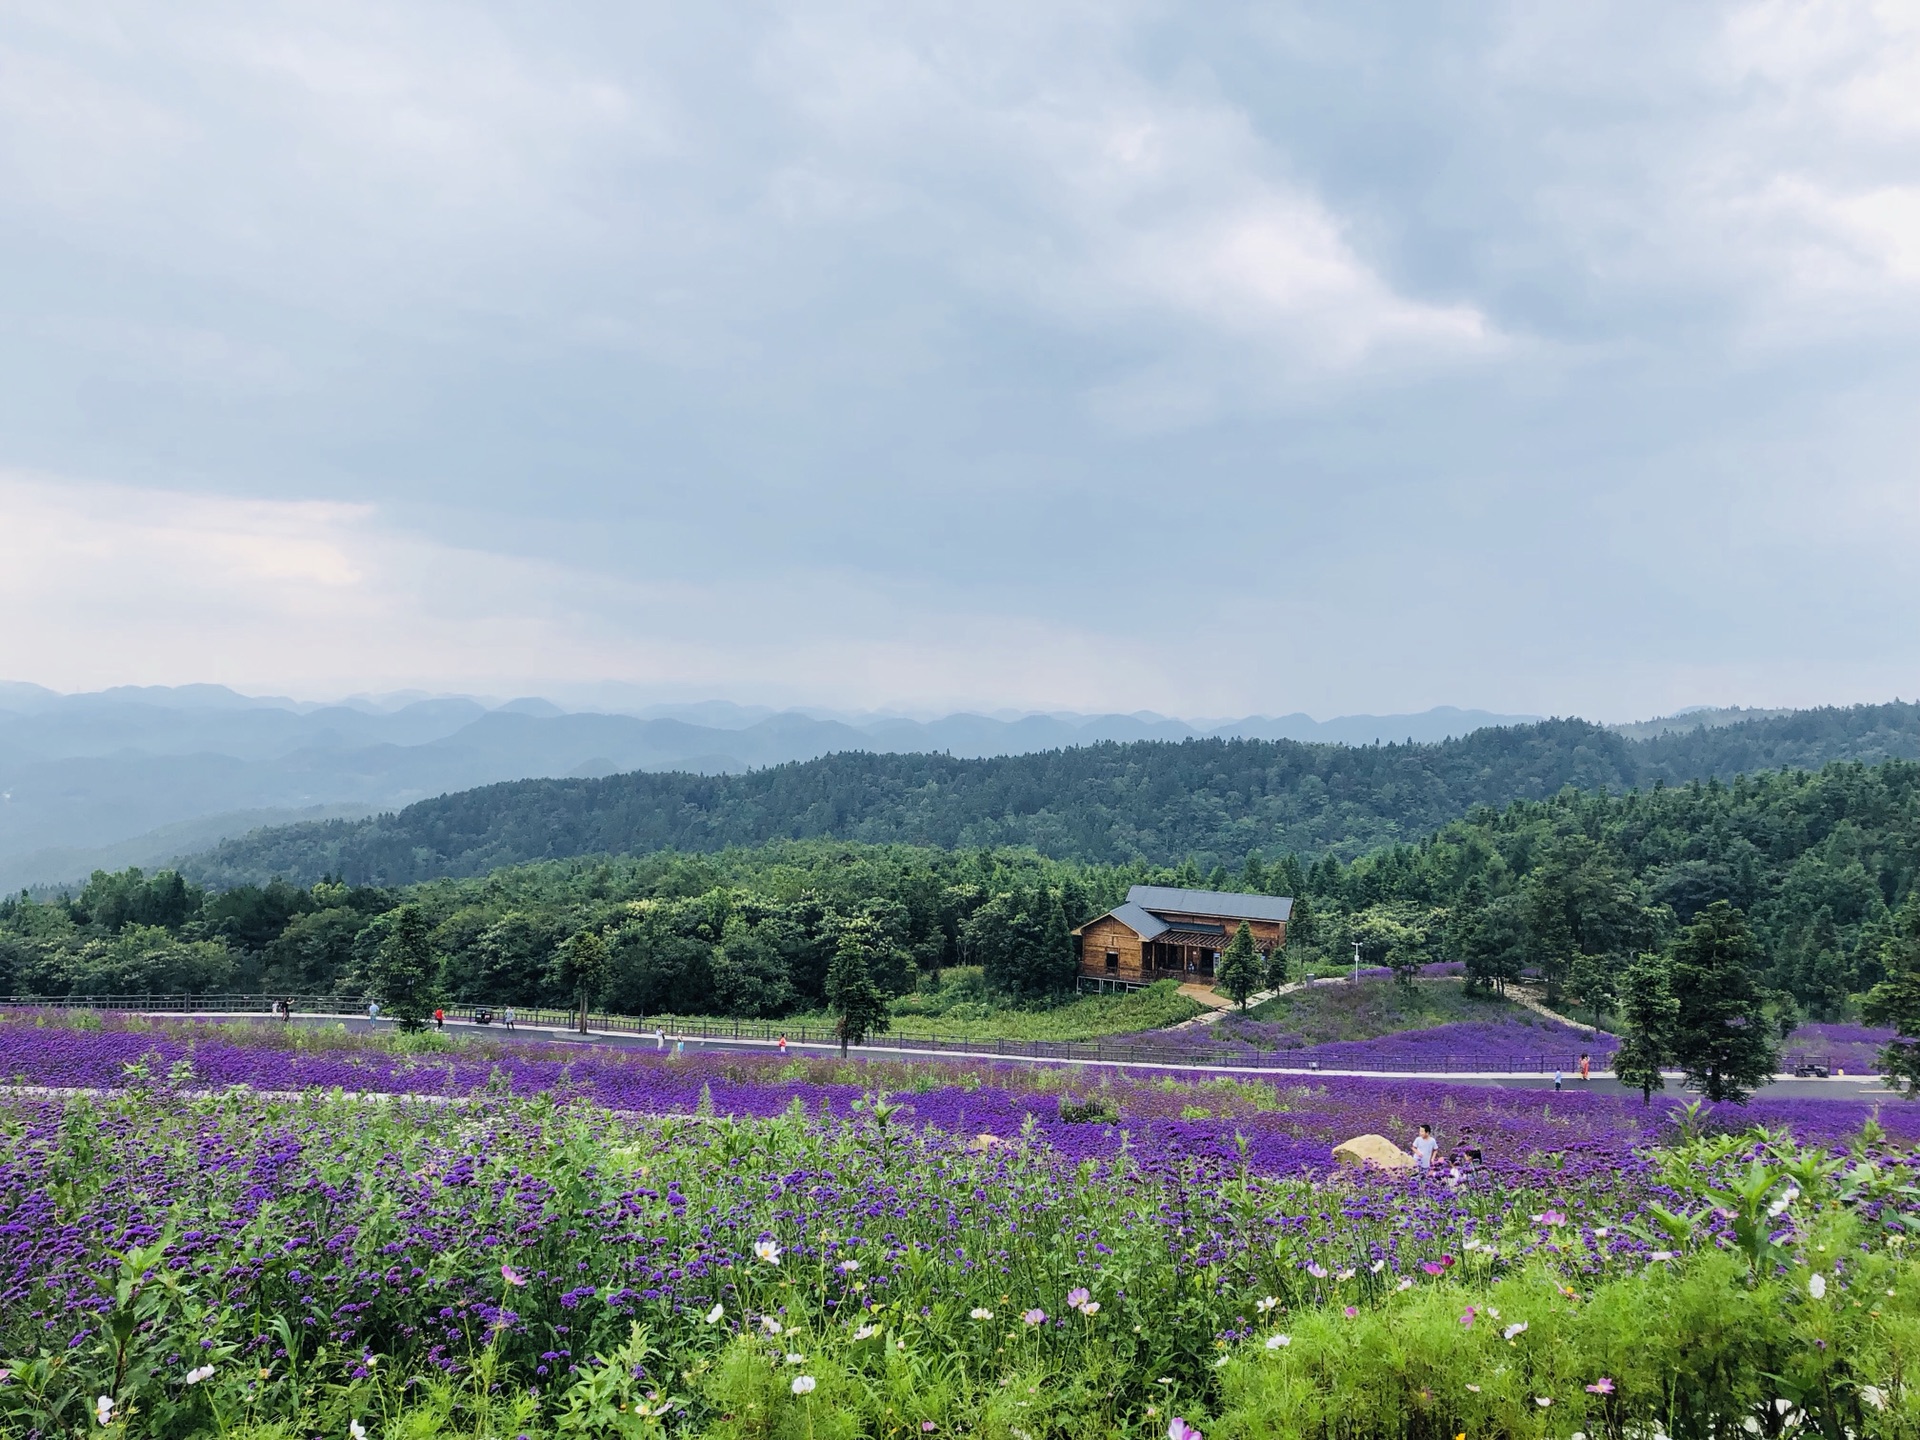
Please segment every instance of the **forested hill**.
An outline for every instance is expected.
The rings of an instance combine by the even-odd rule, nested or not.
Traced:
[[[712,850],[782,838],[822,837],[955,847],[1025,844],[1054,857],[1099,862],[1236,862],[1250,850],[1350,856],[1429,833],[1475,808],[1549,796],[1565,788],[1612,791],[1840,759],[1920,756],[1920,705],[1893,705],[1810,712],[1634,742],[1578,719],[1490,729],[1440,743],[1358,747],[1255,740],[1112,743],[1041,753],[966,761],[939,755],[848,753],[731,776],[635,773],[595,779],[516,781],[448,795],[365,821],[312,823],[256,832],[182,864],[190,878],[218,887],[280,875],[304,884],[330,874],[354,883],[401,884],[435,877],[477,875],[508,864],[589,854]]]

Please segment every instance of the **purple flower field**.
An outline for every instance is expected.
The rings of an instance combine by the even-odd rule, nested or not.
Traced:
[[[1471,1131],[1492,1165],[1523,1165],[1542,1153],[1563,1153],[1600,1168],[1620,1165],[1633,1149],[1659,1137],[1686,1096],[1667,1095],[1645,1107],[1637,1097],[1351,1077],[1279,1077],[1270,1082],[1194,1076],[1152,1079],[1116,1070],[1061,1069],[1004,1064],[924,1065],[791,1059],[718,1051],[675,1059],[610,1049],[485,1041],[444,1054],[397,1055],[363,1045],[327,1050],[293,1048],[279,1027],[185,1026],[85,1030],[0,1021],[0,1072],[15,1083],[80,1088],[126,1088],[134,1064],[158,1081],[184,1060],[194,1088],[362,1092],[454,1098],[484,1094],[574,1096],[625,1113],[772,1117],[799,1101],[813,1114],[852,1116],[861,1097],[877,1087],[897,1090],[907,1123],[957,1136],[1037,1134],[1072,1159],[1108,1159],[1124,1144],[1135,1155],[1246,1161],[1266,1174],[1307,1174],[1329,1169],[1331,1147],[1359,1133],[1380,1133],[1406,1147],[1419,1123],[1433,1123],[1444,1147]],[[1920,1104],[1764,1099],[1724,1109],[1728,1123],[1791,1127],[1803,1140],[1829,1143],[1855,1130],[1870,1114],[1902,1138],[1920,1138]],[[1333,1056],[1363,1046],[1420,1067],[1462,1044],[1427,1030],[1319,1050]],[[1093,1102],[1123,1123],[1105,1124],[1061,1118],[1077,1102]],[[1499,1030],[1493,1025],[1444,1029]]]
[[[1849,1073],[1870,1073],[1876,1070],[1878,1052],[1895,1038],[1893,1029],[1841,1023],[1809,1022],[1799,1026],[1781,1045],[1783,1063],[1790,1064],[1800,1057],[1813,1061],[1821,1061],[1843,1068]]]
[[[1719,1280],[1745,1234],[1772,1246],[1849,1241],[1820,1283],[1885,1298],[1914,1288],[1845,1226],[1895,1227],[1920,1108],[1859,1101],[1775,1101],[1680,1117],[1676,1100],[1353,1078],[1269,1081],[993,1064],[861,1062],[713,1052],[685,1057],[493,1039],[397,1054],[393,1038],[240,1026],[13,1019],[0,1021],[0,1256],[0,1433],[49,1436],[111,1432],[182,1440],[210,1433],[364,1435],[740,1434],[730,1421],[757,1408],[784,1418],[768,1434],[1166,1435],[1171,1403],[1225,1435],[1283,1433],[1260,1410],[1254,1369],[1332,1353],[1369,1325],[1419,1325],[1462,1354],[1444,1397],[1460,1428],[1537,1438],[1539,1410],[1599,1434],[1607,1415],[1660,1416],[1664,1369],[1635,1369],[1587,1296],[1613,1285],[1654,1318],[1686,1265],[1788,1317],[1761,1359],[1786,1366],[1805,1282]],[[1333,1172],[1331,1146],[1366,1131],[1404,1142],[1426,1121],[1443,1145],[1438,1173]],[[1742,1229],[1698,1187],[1772,1165],[1748,1206],[1768,1222]],[[1857,1220],[1838,1217],[1835,1169],[1784,1138],[1841,1152]],[[1844,1346],[1877,1385],[1900,1364],[1850,1332]],[[559,1424],[589,1414],[672,1420],[662,1427]],[[815,1420],[858,1412],[858,1427],[820,1430]],[[1683,1323],[1658,1365],[1695,1342]],[[1655,1223],[1683,1211],[1683,1239]]]
[[[1285,1025],[1229,1018],[1213,1026],[1166,1032],[1164,1039],[1212,1063],[1257,1063],[1336,1070],[1347,1069],[1457,1072],[1514,1071],[1549,1073],[1558,1067],[1571,1074],[1581,1053],[1589,1053],[1597,1071],[1619,1043],[1612,1035],[1567,1027],[1537,1016],[1521,1019],[1458,1022],[1394,1033],[1371,1039],[1300,1046]]]

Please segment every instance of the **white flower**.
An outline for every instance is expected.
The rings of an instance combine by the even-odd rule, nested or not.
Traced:
[[[849,1259],[839,1262],[836,1268],[842,1273],[852,1274],[860,1269],[860,1262],[856,1259]]]
[[[1469,1392],[1477,1394],[1481,1392],[1481,1387],[1476,1384],[1468,1383],[1465,1387]]]
[[[1485,1307],[1484,1312],[1490,1319],[1498,1320],[1501,1317],[1500,1312],[1496,1307],[1490,1305]]]
[[[1517,1322],[1506,1327],[1503,1331],[1503,1338],[1510,1341],[1528,1330],[1527,1322]]]
[[[706,1313],[705,1322],[710,1325],[719,1323],[725,1315],[724,1305],[718,1302]]]
[[[1794,1201],[1798,1199],[1800,1193],[1796,1187],[1790,1185],[1783,1194],[1768,1207],[1768,1216],[1776,1218],[1785,1212]]]
[[[95,1409],[98,1422],[103,1427],[110,1423],[114,1406],[114,1402],[112,1398],[104,1394],[96,1398]]]
[[[1082,1314],[1089,1317],[1096,1315],[1101,1310],[1100,1302],[1094,1301],[1089,1301],[1079,1307]]]
[[[1859,1388],[1862,1400],[1875,1410],[1886,1410],[1888,1402],[1887,1393],[1877,1386],[1869,1385],[1864,1385]]]
[[[215,1373],[213,1365],[204,1365],[188,1372],[184,1378],[185,1384],[192,1385],[209,1378]]]
[[[1604,1226],[1594,1227],[1592,1234],[1597,1238],[1606,1238],[1610,1232],[1609,1227]]]
[[[761,1325],[766,1334],[776,1336],[782,1334],[783,1326],[771,1315],[762,1317]]]
[[[1258,1313],[1264,1314],[1276,1308],[1280,1302],[1277,1298],[1269,1295],[1256,1302],[1255,1308]]]
[[[1276,1334],[1269,1337],[1265,1343],[1265,1347],[1270,1350],[1276,1350],[1289,1346],[1291,1342],[1289,1334]]]
[[[1229,1356],[1222,1354],[1213,1363],[1213,1368],[1224,1368],[1229,1362]]]
[[[1355,1270],[1350,1268],[1340,1270],[1335,1276],[1336,1282],[1342,1282],[1354,1278]]]
[[[801,1354],[789,1352],[785,1357],[786,1363],[790,1365],[799,1365],[805,1363],[805,1357]]]
[[[1817,1271],[1809,1276],[1808,1285],[1808,1292],[1812,1299],[1820,1300],[1825,1297],[1827,1286],[1825,1277]]]
[[[1668,1250],[1656,1250],[1651,1253],[1650,1258],[1655,1261],[1669,1261],[1675,1258],[1675,1252]]]
[[[853,1332],[853,1340],[860,1341],[871,1338],[878,1333],[878,1326],[868,1324],[860,1327]]]
[[[1553,1402],[1551,1397],[1535,1397],[1535,1402],[1539,1407],[1544,1408],[1550,1407]]]
[[[1404,1291],[1409,1290],[1413,1287],[1414,1281],[1409,1277],[1403,1277],[1398,1283],[1396,1287],[1397,1291]]]
[[[989,1309],[982,1307],[975,1307],[970,1313],[970,1318],[977,1321],[984,1321],[993,1319],[993,1312]]]
[[[1385,1267],[1386,1263],[1384,1259],[1377,1259],[1369,1266],[1370,1273],[1379,1274]]]
[[[1762,1430],[1761,1424],[1756,1417],[1750,1415],[1743,1418],[1741,1426],[1751,1434],[1760,1434]]]
[[[776,1265],[780,1262],[781,1254],[780,1248],[776,1242],[769,1240],[756,1241],[753,1247],[755,1256],[766,1263]]]
[[[791,1383],[791,1393],[797,1397],[809,1394],[815,1390],[817,1382],[814,1377],[804,1375],[795,1377]]]
[[[367,1440],[367,1432],[358,1419],[350,1420],[349,1433],[350,1440]]]

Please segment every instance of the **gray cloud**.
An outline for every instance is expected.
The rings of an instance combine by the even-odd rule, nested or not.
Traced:
[[[305,582],[248,611],[258,578],[155,564],[60,572],[96,602],[193,617],[199,643],[94,641],[66,662],[51,635],[0,640],[0,669],[52,681],[220,679],[241,685],[426,682],[494,689],[603,678],[778,701],[1342,712],[1457,703],[1618,718],[1703,700],[1800,703],[1912,693],[1920,645],[1894,618],[1920,598],[1912,396],[1920,312],[1920,31],[1895,10],[1864,5],[884,7],[70,4],[0,10],[0,463],[39,478],[0,488],[21,528],[115,513],[115,553],[140,553],[143,516],[199,517],[181,553],[211,554],[236,522],[349,554],[357,585]]]

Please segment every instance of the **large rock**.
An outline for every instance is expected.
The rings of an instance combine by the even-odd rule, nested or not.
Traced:
[[[1355,1168],[1370,1165],[1387,1170],[1411,1169],[1415,1164],[1414,1157],[1401,1149],[1391,1141],[1377,1134],[1365,1134],[1353,1138],[1335,1147],[1331,1153],[1338,1164]]]

